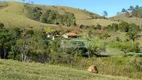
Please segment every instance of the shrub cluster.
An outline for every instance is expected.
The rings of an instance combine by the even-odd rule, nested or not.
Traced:
[[[65,12],[64,14],[60,14],[56,11],[48,9],[45,11],[41,9],[43,8],[37,7],[33,7],[29,5],[25,5],[25,9],[26,9],[28,13],[27,16],[31,19],[42,22],[43,23],[53,24],[62,25],[70,26],[76,24],[76,22],[75,17],[73,13]]]
[[[124,32],[140,32],[141,31],[141,27],[133,23],[130,23],[130,24],[126,22],[122,22],[118,24],[116,23],[112,23],[114,24],[109,25],[103,29],[110,31],[115,31],[115,32],[119,30],[119,31]]]

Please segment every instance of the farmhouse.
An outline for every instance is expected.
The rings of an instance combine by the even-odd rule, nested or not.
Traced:
[[[65,38],[76,38],[80,37],[78,34],[74,33],[67,33],[63,35],[61,35]]]

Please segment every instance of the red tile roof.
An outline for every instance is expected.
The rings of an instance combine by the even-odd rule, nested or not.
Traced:
[[[75,33],[67,33],[66,35],[71,37],[78,36],[80,36]]]

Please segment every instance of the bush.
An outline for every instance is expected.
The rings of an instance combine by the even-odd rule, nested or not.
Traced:
[[[113,48],[118,48],[126,54],[129,52],[136,52],[136,53],[140,51],[139,47],[139,43],[133,42],[111,42],[110,41],[109,46]]]
[[[96,29],[101,30],[102,30],[102,26],[99,24],[97,24],[96,27]]]
[[[4,24],[2,23],[0,23],[0,29],[4,28]]]
[[[132,40],[133,42],[138,38],[142,36],[140,35],[136,32],[129,32],[125,34],[127,35],[125,36],[127,36],[129,40]]]
[[[100,42],[92,41],[89,43],[87,43],[86,47],[88,51],[88,57],[92,57],[96,56],[97,57],[101,56],[101,52],[105,52],[106,46],[104,42]]]
[[[40,16],[42,15],[41,10],[42,9],[40,9],[36,7],[36,8],[28,6],[25,7],[28,13],[27,16],[31,19],[38,21],[40,20]]]
[[[118,31],[118,24],[114,23],[111,24],[113,25],[109,25],[106,27],[104,28],[107,29],[109,31],[114,31],[114,32]]]
[[[119,30],[119,31],[124,32],[140,32],[141,30],[140,26],[137,25],[133,23],[130,24],[126,22],[122,21],[122,22],[118,24],[116,23],[111,23],[113,24],[106,26],[108,27],[104,27],[104,29],[110,31],[114,31],[115,32]]]
[[[71,64],[75,62],[76,61],[75,58],[76,57],[74,57],[69,54],[65,54],[57,53],[53,53],[51,58],[50,63],[55,64]]]

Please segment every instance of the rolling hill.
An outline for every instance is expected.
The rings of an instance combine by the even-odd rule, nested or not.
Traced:
[[[26,15],[26,11],[25,11],[23,3],[15,2],[4,2],[6,3],[0,2],[0,4],[7,4],[8,6],[1,8],[0,9],[0,22],[4,23],[8,28],[8,26],[13,27],[13,26],[16,27],[29,28],[29,26],[34,28],[36,29],[43,28],[47,30],[51,30],[51,26],[53,27],[58,25],[48,24],[43,23],[33,20],[29,19]],[[61,14],[64,12],[69,12],[74,13],[76,20],[77,24],[82,25],[80,24],[87,25],[93,25],[100,24],[105,26],[106,25],[113,23],[117,23],[117,21],[114,21],[103,19],[100,18],[102,17],[94,13],[89,12],[85,10],[78,9],[64,6],[48,6],[42,5],[30,4],[33,6],[37,6],[42,8],[43,9],[49,9],[54,10]],[[99,18],[100,19],[95,19],[95,18]]]
[[[57,25],[53,25],[41,23],[30,19],[25,16],[25,13],[23,13],[23,4],[22,3],[12,2],[9,2],[5,4],[8,4],[8,6],[1,9],[0,10],[0,22],[5,24],[6,27],[19,27],[24,28],[28,27],[28,29],[30,25],[31,26],[35,28],[36,29],[38,29],[42,27],[42,28],[46,28],[46,29],[50,30],[50,27],[47,26],[55,26]]]
[[[141,21],[142,23],[142,19],[134,17],[129,18],[129,17],[126,16],[126,14],[120,14],[118,15],[117,15],[113,17],[110,18],[110,20],[117,20],[124,21],[130,23],[134,23],[138,25],[142,25]]]
[[[105,75],[97,74],[90,73],[86,71],[78,70],[71,68],[63,67],[55,65],[46,64],[34,63],[29,63],[21,62],[10,60],[0,60],[0,80],[132,80],[132,79],[125,77],[121,77]]]

